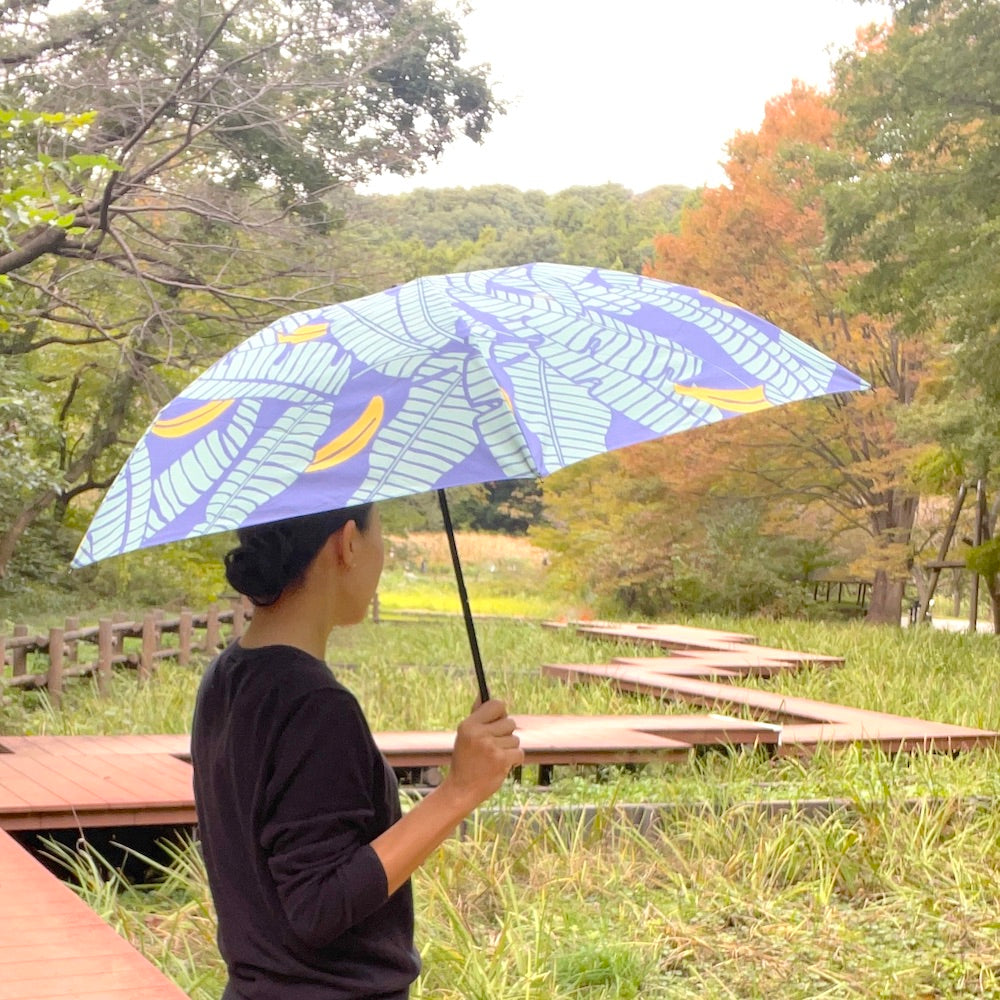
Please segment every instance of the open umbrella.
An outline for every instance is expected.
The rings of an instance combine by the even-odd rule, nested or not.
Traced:
[[[481,695],[488,694],[444,493],[448,486],[541,476],[599,453],[795,400],[868,388],[863,381],[821,353],[770,323],[705,292],[634,274],[578,266],[540,263],[423,278],[362,298],[294,314],[278,320],[227,353],[163,408],[138,443],[106,495],[75,555],[75,567],[139,548],[329,509],[437,489],[447,530]]]

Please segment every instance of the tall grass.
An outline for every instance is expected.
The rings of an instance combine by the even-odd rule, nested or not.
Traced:
[[[417,941],[425,965],[411,995],[440,1000],[687,998],[959,998],[1000,996],[1000,884],[997,879],[1000,816],[995,809],[976,809],[953,800],[915,809],[889,803],[858,812],[838,812],[819,820],[795,811],[774,816],[760,809],[680,810],[666,816],[656,830],[643,834],[607,813],[599,824],[536,819],[515,826],[481,817],[435,853],[413,880],[419,918]],[[126,887],[87,853],[67,858],[86,899],[197,1000],[217,1000],[225,973],[211,943],[212,911],[195,844],[178,849],[162,880],[147,887]]]

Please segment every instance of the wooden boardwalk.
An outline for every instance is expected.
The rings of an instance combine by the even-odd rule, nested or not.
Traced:
[[[770,722],[776,729],[776,752],[782,755],[811,753],[821,746],[860,744],[891,752],[921,750],[956,752],[1000,743],[1000,733],[860,709],[767,691],[740,687],[735,682],[741,674],[699,663],[691,674],[692,660],[679,659],[680,672],[672,673],[671,657],[653,658],[626,658],[606,664],[547,664],[543,669],[546,674],[571,683],[608,681],[620,690],[647,695],[665,700],[682,701],[713,710],[731,712]]]
[[[5,737],[0,744],[7,752],[0,753],[0,829],[27,830],[170,824],[186,825],[195,823],[191,766],[157,747],[155,737],[65,737]]]
[[[811,753],[820,745],[864,744],[892,752],[921,749],[951,752],[1000,743],[999,733],[816,701],[759,689],[741,688],[736,682],[742,677],[771,677],[809,667],[832,667],[844,663],[841,657],[761,646],[752,635],[666,624],[602,622],[547,623],[548,628],[571,627],[579,634],[596,639],[612,639],[655,646],[667,653],[649,657],[617,657],[604,664],[544,664],[543,673],[573,683],[588,681],[610,683],[619,689],[768,721],[777,726],[777,751],[786,754]]]
[[[185,1000],[186,995],[111,928],[68,887],[58,880],[7,834],[0,830],[0,1000]]]

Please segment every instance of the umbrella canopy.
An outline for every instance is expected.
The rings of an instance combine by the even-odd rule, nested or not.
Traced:
[[[282,318],[230,351],[163,408],[136,446],[100,506],[73,560],[76,567],[136,549],[308,513],[471,483],[538,477],[602,452],[807,397],[868,388],[863,381],[824,355],[771,324],[705,292],[627,273],[556,264],[531,265],[421,278],[379,293]]]
[[[597,454],[795,400],[868,388],[857,376],[776,326],[706,292],[628,273],[567,265],[537,264],[421,278],[373,295],[281,318],[225,355],[164,407],[138,443],[106,495],[75,555],[76,567],[131,550],[324,510],[437,490],[445,519],[481,694],[488,697],[443,489],[465,484],[542,476]]]

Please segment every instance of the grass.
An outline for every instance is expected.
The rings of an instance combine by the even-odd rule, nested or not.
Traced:
[[[414,879],[424,971],[411,993],[415,1000],[665,998],[1000,998],[1000,770],[1000,752],[894,755],[853,747],[803,760],[724,752],[693,753],[684,763],[633,768],[558,768],[551,790],[510,783],[431,859]],[[791,621],[712,619],[689,623],[754,633],[763,644],[844,655],[847,663],[757,683],[797,695],[954,723],[1000,729],[997,640],[988,636]],[[533,564],[490,554],[469,565],[470,594],[480,614],[479,637],[491,686],[518,712],[633,713],[688,709],[615,693],[606,685],[571,687],[540,677],[540,662],[603,661],[634,647],[586,641],[530,622],[491,619],[503,595],[521,600],[524,618],[575,613],[545,601]],[[475,691],[462,623],[447,619],[360,626],[337,634],[328,654],[335,671],[358,695],[375,729],[452,728],[468,709]],[[92,851],[62,853],[85,899],[196,1000],[217,1000],[225,977],[214,946],[214,916],[196,844],[180,843],[146,886],[129,886]],[[141,687],[126,673],[117,675],[112,699],[101,700],[88,682],[67,685],[63,712],[51,711],[42,695],[22,693],[0,714],[0,732],[173,732],[186,730],[199,671],[163,663],[152,681]],[[414,548],[389,565],[382,608],[424,607],[425,593],[454,596],[437,556]],[[627,803],[665,804],[652,828],[640,831],[618,808]],[[558,806],[512,819],[505,806]],[[814,799],[832,800],[826,811],[810,808]]]

